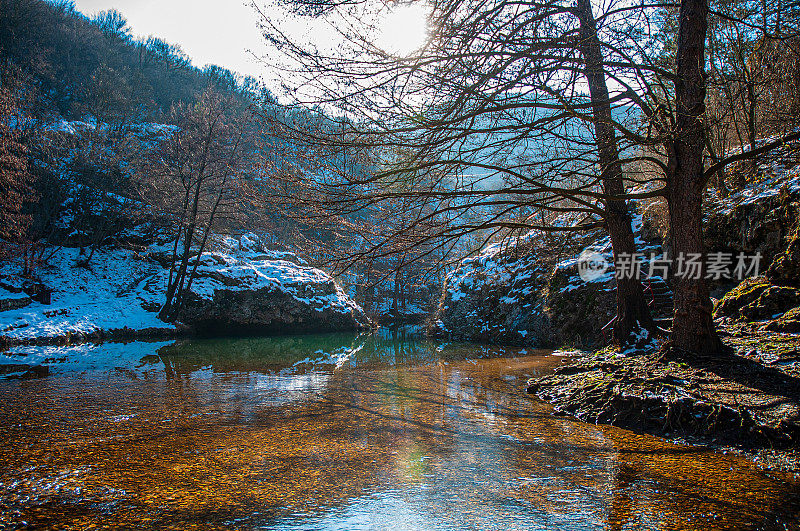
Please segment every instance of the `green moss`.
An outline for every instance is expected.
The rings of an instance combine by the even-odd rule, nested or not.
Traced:
[[[767,271],[767,277],[775,284],[787,286],[800,286],[800,223],[799,221],[792,233],[787,237],[786,248],[781,255],[777,257]]]
[[[762,293],[770,287],[769,281],[764,277],[755,277],[746,279],[735,288],[728,293],[717,303],[714,313],[715,317],[738,317],[740,309],[758,300]]]
[[[782,314],[786,312],[800,303],[800,289],[782,286],[771,286],[762,291],[760,296],[754,301],[740,309],[739,314],[743,317],[749,320],[756,320],[767,319],[775,315]]]
[[[796,307],[787,311],[779,318],[769,322],[768,324],[764,326],[764,330],[787,333],[796,333],[800,332],[800,307]]]
[[[800,307],[796,307],[796,308],[791,309],[784,314],[781,318],[781,320],[800,320]]]

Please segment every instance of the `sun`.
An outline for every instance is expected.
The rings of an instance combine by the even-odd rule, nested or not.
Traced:
[[[428,36],[427,18],[429,12],[424,2],[416,2],[412,4],[400,4],[390,10],[384,17],[379,26],[380,35],[377,44],[386,51],[401,56],[408,56],[423,46]]]

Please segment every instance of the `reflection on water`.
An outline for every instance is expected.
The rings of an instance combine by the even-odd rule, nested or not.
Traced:
[[[552,415],[550,407],[524,395],[524,380],[564,361],[545,352],[429,342],[399,330],[372,335],[337,335],[72,347],[19,349],[3,359],[51,364],[51,377],[34,381],[0,380],[0,527],[104,527],[240,529],[684,529],[799,528],[800,484],[788,476],[763,472],[745,460],[606,427],[596,427]]]

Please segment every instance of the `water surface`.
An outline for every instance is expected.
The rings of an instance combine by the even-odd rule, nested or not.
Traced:
[[[486,529],[799,529],[800,483],[791,476],[763,471],[745,459],[552,415],[552,408],[525,395],[525,380],[565,362],[547,352],[426,341],[404,333],[384,331],[368,335],[336,335],[48,348],[16,348],[4,358],[48,363],[52,375],[38,380],[0,379],[0,528],[77,528],[116,527],[164,529],[384,529],[435,530]]]

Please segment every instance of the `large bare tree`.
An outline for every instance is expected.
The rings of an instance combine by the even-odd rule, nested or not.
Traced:
[[[377,160],[373,173],[355,175],[339,172],[331,179],[301,175],[290,188],[322,216],[333,217],[345,204],[352,208],[374,207],[399,198],[418,200],[420,212],[428,212],[400,229],[372,235],[374,253],[397,247],[398,239],[410,244],[436,239],[442,247],[473,231],[493,233],[536,229],[561,232],[606,227],[616,253],[635,254],[636,248],[628,199],[633,182],[625,178],[622,153],[631,143],[620,146],[617,131],[632,128],[622,95],[609,93],[603,45],[599,38],[595,16],[589,3],[535,2],[522,6],[503,1],[488,4],[458,0],[436,4],[430,19],[435,30],[428,45],[412,57],[399,58],[376,47],[368,33],[349,32],[343,36],[350,47],[342,54],[329,56],[303,48],[267,19],[270,34],[302,66],[291,75],[300,94],[311,94],[312,99],[303,101],[339,110],[347,117],[348,135],[338,134],[339,128],[323,124],[317,129],[289,127],[292,132],[314,145],[340,144],[369,151]],[[655,330],[638,278],[621,278],[618,283],[618,315],[614,337],[624,343],[639,327]],[[401,145],[410,155],[399,160],[381,155]],[[413,185],[410,189],[386,184],[402,180]],[[571,222],[564,224],[564,214],[572,214]]]
[[[369,153],[374,170],[355,174],[329,168],[325,171],[291,172],[292,200],[302,200],[320,220],[360,212],[400,197],[418,202],[420,215],[399,230],[372,233],[370,252],[384,253],[400,239],[451,242],[469,232],[538,230],[555,233],[603,227],[610,233],[615,255],[636,253],[630,217],[631,201],[663,196],[669,207],[670,235],[676,256],[705,256],[702,235],[702,198],[710,176],[721,171],[729,162],[758,153],[719,154],[708,168],[703,155],[709,144],[705,119],[707,0],[683,0],[676,29],[674,62],[663,64],[665,42],[658,42],[660,28],[651,27],[650,17],[670,5],[644,3],[537,0],[520,3],[507,1],[445,0],[430,4],[430,38],[424,47],[405,57],[381,49],[368,21],[383,3],[294,0],[292,8],[327,19],[342,37],[333,51],[305,45],[283,31],[274,17],[264,16],[265,32],[285,61],[278,66],[298,105],[317,105],[336,120],[321,118],[316,127],[282,124],[299,142]],[[702,276],[677,278],[672,344],[688,350],[718,352],[724,349],[714,330],[707,284]],[[623,343],[637,327],[653,328],[638,279],[619,281],[616,339]],[[400,145],[410,154],[402,159],[384,155]],[[401,180],[412,185],[410,190],[390,185]]]

